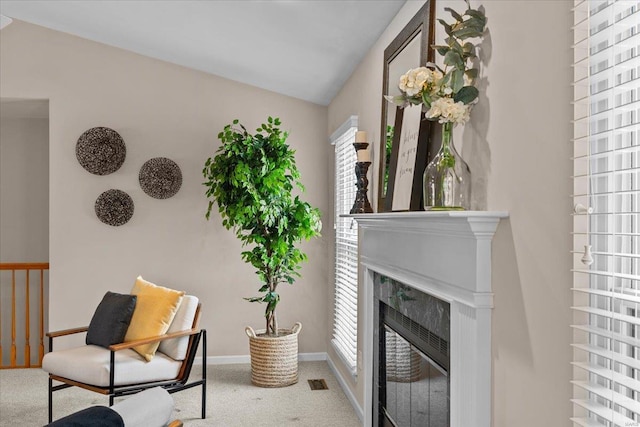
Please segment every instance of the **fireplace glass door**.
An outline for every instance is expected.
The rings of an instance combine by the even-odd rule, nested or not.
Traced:
[[[441,367],[390,327],[385,325],[380,362],[380,377],[382,384],[380,395],[381,411],[381,425],[385,426],[406,427],[449,427],[449,380],[446,370]]]

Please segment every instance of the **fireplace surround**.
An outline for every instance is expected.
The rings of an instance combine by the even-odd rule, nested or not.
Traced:
[[[449,367],[448,371],[449,425],[453,427],[471,426],[490,427],[492,419],[491,311],[493,307],[493,296],[491,284],[491,241],[501,219],[508,216],[507,212],[446,211],[363,214],[353,215],[360,229],[359,262],[363,284],[361,288],[365,308],[362,318],[364,322],[363,353],[364,409],[363,426],[372,426],[378,410],[377,397],[377,378],[374,374],[374,339],[376,318],[374,307],[380,301],[375,295],[376,276],[381,275],[447,303],[450,310]]]

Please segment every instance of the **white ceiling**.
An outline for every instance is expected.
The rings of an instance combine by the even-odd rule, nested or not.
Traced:
[[[328,105],[366,53],[402,6],[406,0],[205,0],[95,0],[73,1],[64,0],[22,1],[0,0],[0,14],[195,69],[323,105]]]

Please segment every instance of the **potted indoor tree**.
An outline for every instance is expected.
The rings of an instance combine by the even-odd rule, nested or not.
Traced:
[[[308,258],[297,246],[300,242],[319,235],[321,227],[320,212],[294,194],[295,188],[304,191],[294,157],[295,152],[285,143],[289,133],[280,130],[281,120],[271,117],[252,134],[236,119],[217,135],[222,143],[216,152],[215,157],[207,159],[203,170],[209,203],[205,218],[209,219],[214,203],[217,203],[223,226],[234,231],[237,237],[247,248],[241,255],[243,260],[254,267],[260,280],[259,296],[244,299],[265,304],[265,329],[256,331],[249,327],[245,328],[250,340],[252,381],[255,385],[270,387],[286,386],[298,382],[298,334],[301,328],[300,323],[296,323],[292,329],[279,329],[276,313],[276,308],[281,298],[277,289],[281,283],[293,284],[299,275],[300,264]]]

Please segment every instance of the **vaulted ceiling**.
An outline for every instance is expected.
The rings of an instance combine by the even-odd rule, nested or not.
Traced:
[[[403,5],[406,0],[234,0],[154,0],[117,0],[51,1],[1,0],[0,14],[156,58],[319,104],[328,105],[372,45]]]

